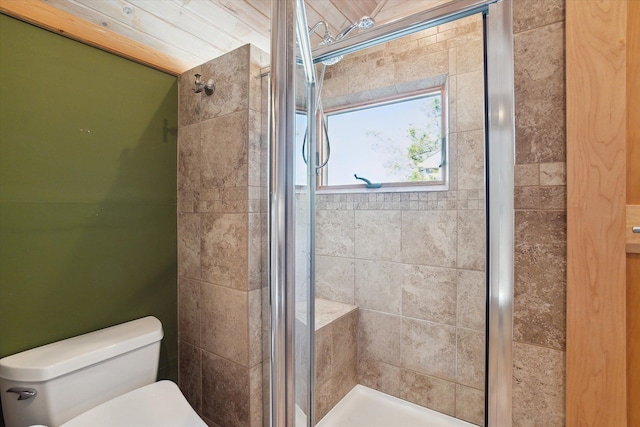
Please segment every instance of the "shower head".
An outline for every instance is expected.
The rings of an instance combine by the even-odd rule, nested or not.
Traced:
[[[325,30],[324,35],[322,39],[318,44],[318,46],[322,46],[332,44],[337,40],[333,36],[329,30],[328,25],[323,21],[318,21],[309,31],[310,35],[314,33],[320,25],[324,26]],[[341,56],[335,57],[321,62],[325,65],[332,65],[340,61],[343,57],[342,54]]]
[[[319,21],[309,29],[309,35],[312,35],[320,26],[324,26],[324,34],[321,41],[318,44],[318,46],[322,46],[330,44],[335,42],[336,40],[331,33],[327,24],[325,21]],[[342,55],[338,57],[334,58],[324,61],[323,62],[324,65],[332,65],[338,62],[342,59]]]
[[[374,19],[368,16],[363,16],[357,21],[347,27],[340,32],[336,38],[337,41],[347,36],[351,32],[356,29],[364,30],[369,29],[374,26],[375,22]]]
[[[374,19],[368,16],[363,16],[358,22],[358,28],[361,29],[368,29],[374,26],[375,22]]]
[[[318,43],[318,46],[323,46],[331,44],[335,42],[336,40],[330,33],[326,33],[324,38]],[[327,65],[333,65],[340,61],[343,57],[343,55],[341,55],[322,61],[322,64]]]
[[[323,38],[319,43],[318,46],[322,46],[331,44],[344,38],[355,29],[362,30],[370,29],[375,23],[374,19],[368,16],[363,16],[357,21],[343,29],[335,38],[330,32],[327,24],[323,21],[318,22],[308,31],[311,36],[320,26],[324,26],[325,32]],[[332,65],[340,61],[344,57],[341,55],[326,60],[321,62],[325,65]]]

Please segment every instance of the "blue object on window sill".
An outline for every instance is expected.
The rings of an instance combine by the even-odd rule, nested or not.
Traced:
[[[380,188],[382,187],[382,183],[371,183],[371,181],[367,179],[362,177],[358,177],[357,174],[354,174],[354,176],[357,180],[361,180],[365,182],[366,189],[367,188]]]

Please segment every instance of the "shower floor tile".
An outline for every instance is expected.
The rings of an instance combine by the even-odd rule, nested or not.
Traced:
[[[316,427],[473,427],[474,425],[386,394],[358,384],[318,423]]]

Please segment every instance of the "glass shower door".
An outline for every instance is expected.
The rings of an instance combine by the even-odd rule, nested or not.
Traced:
[[[347,364],[347,345],[329,349],[329,373],[317,363],[316,405],[319,418],[327,415],[356,384],[374,407],[383,407],[392,397],[424,407],[424,426],[434,411],[449,416],[452,427],[459,424],[457,419],[484,425],[486,290],[486,241],[484,21],[483,10],[467,16],[457,16],[343,55],[340,61],[327,65],[321,95],[332,152],[316,195],[316,298],[333,312],[350,305],[357,313],[353,336],[355,361]],[[390,419],[369,419],[368,413],[350,414],[369,426],[404,425],[405,412],[383,411]],[[336,317],[328,327],[333,343],[340,341],[335,331],[349,333],[351,325]],[[354,173],[382,185],[377,188],[355,179]],[[319,349],[322,345],[321,329],[316,336]],[[326,425],[341,425],[343,418]]]

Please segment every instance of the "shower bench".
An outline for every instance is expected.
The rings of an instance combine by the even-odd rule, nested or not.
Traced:
[[[358,310],[357,306],[316,298],[315,333],[315,357],[316,423],[325,415],[357,384],[357,374]]]
[[[315,298],[315,391],[316,423],[322,418],[357,384],[357,342],[358,306]],[[302,312],[297,312],[296,341],[296,350],[298,354],[303,351],[301,346],[306,341],[303,337],[306,330],[306,317]],[[303,400],[301,395],[296,398],[299,409],[305,412],[306,404]],[[306,370],[299,365],[296,369]],[[299,379],[305,382],[304,378]]]

